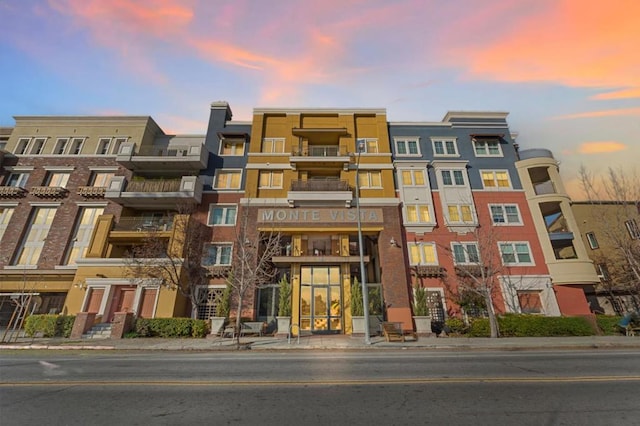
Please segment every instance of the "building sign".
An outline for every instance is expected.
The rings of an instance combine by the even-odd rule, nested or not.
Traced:
[[[356,208],[343,208],[329,209],[319,208],[315,209],[303,208],[291,208],[287,209],[258,209],[258,223],[270,223],[274,222],[287,223],[295,223],[299,224],[306,223],[357,223],[357,212]],[[383,223],[383,214],[382,209],[376,208],[360,208],[361,223]]]

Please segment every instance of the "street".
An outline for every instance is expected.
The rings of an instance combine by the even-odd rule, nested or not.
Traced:
[[[215,352],[37,351],[0,351],[0,414],[4,424],[66,424],[70,425],[155,424],[175,425],[200,423],[207,424],[382,424],[577,425],[640,424],[640,352],[633,350],[478,352],[398,351]]]

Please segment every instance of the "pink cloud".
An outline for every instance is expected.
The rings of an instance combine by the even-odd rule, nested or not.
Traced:
[[[578,149],[578,152],[582,154],[598,154],[615,152],[625,150],[628,148],[625,144],[615,141],[599,141],[595,142],[586,142],[581,144]]]
[[[636,17],[640,15],[640,2],[633,0],[623,0],[611,2],[602,2],[575,0],[559,0],[547,3],[536,13],[532,13],[522,18],[514,17],[518,24],[489,41],[480,37],[471,45],[453,48],[451,52],[454,60],[466,66],[470,76],[510,82],[553,82],[575,87],[621,87],[625,95],[639,96],[640,92],[638,76],[640,72],[640,55],[636,54],[640,42],[640,27]],[[470,29],[481,34],[482,27]]]
[[[608,110],[592,111],[588,112],[571,114],[553,117],[553,119],[560,120],[566,119],[589,118],[599,117],[620,116],[631,116],[640,115],[640,107],[633,107],[629,108],[615,109]]]

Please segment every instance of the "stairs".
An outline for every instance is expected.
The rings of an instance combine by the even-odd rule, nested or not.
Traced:
[[[106,339],[111,337],[111,333],[112,327],[110,323],[103,323],[94,325],[89,331],[82,335],[82,339]]]

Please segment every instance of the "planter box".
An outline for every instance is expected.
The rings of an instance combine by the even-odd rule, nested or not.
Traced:
[[[286,337],[288,336],[291,324],[291,317],[284,317],[276,316],[277,326],[277,331],[276,336],[279,337]]]
[[[419,336],[427,337],[432,335],[431,324],[431,318],[428,316],[413,316],[414,322],[416,329],[416,334]]]
[[[224,317],[212,317],[211,320],[211,334],[214,335],[220,335],[224,329],[225,321],[226,323],[226,318]]]

